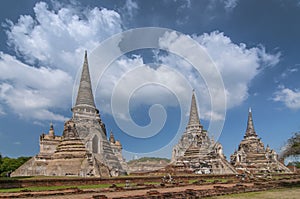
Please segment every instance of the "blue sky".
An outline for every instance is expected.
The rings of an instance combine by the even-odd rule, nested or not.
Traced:
[[[39,135],[43,132],[48,132],[50,121],[54,123],[56,134],[61,135],[64,120],[71,117],[71,110],[79,74],[83,61],[84,50],[88,50],[90,57],[104,56],[96,52],[102,42],[114,35],[130,29],[149,27],[170,28],[170,33],[160,38],[160,49],[141,49],[126,53],[116,59],[100,77],[92,73],[94,91],[96,103],[108,131],[112,130],[123,145],[125,156],[129,160],[134,156],[151,156],[170,157],[172,148],[177,142],[187,123],[192,89],[194,88],[197,96],[201,122],[206,130],[213,121],[225,122],[220,136],[210,131],[223,146],[225,155],[229,158],[245,134],[248,107],[252,107],[255,128],[262,141],[278,152],[292,133],[300,130],[300,85],[299,81],[300,67],[299,51],[300,41],[300,1],[284,1],[280,0],[264,1],[215,0],[211,1],[176,0],[148,1],[121,0],[87,1],[27,1],[8,0],[2,2],[0,17],[1,26],[0,39],[0,153],[5,156],[15,157],[36,155],[39,149]],[[207,54],[222,77],[224,88],[212,87],[216,91],[210,94],[204,79],[188,61],[189,57],[180,56],[171,52],[188,52],[189,56],[195,53],[188,44],[189,39],[195,41]],[[146,33],[116,46],[139,45],[139,40],[145,40],[150,36]],[[224,92],[226,96],[226,107],[218,96]],[[108,47],[106,51],[109,55],[113,48]],[[212,97],[216,103],[212,109]],[[128,113],[122,112],[126,105]],[[226,111],[226,115],[221,111],[223,107]]]

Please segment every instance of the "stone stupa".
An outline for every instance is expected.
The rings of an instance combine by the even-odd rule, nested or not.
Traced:
[[[108,141],[105,126],[100,117],[99,112],[95,105],[92,89],[87,56],[86,51],[84,60],[79,87],[75,105],[72,109],[73,115],[71,119],[65,122],[62,136],[55,135],[52,123],[48,134],[42,134],[40,137],[40,150],[39,154],[33,157],[12,173],[12,176],[35,176],[39,175],[50,176],[116,176],[127,173],[124,168],[126,165],[125,161],[122,156],[122,146],[119,141],[115,142]]]
[[[185,131],[182,136],[177,145],[174,146],[172,156],[171,167],[175,169],[175,171],[182,172],[191,172],[199,174],[232,174],[236,173],[235,169],[227,162],[226,158],[223,153],[223,149],[221,144],[217,142],[210,138],[207,131],[203,129],[203,127],[200,122],[197,106],[195,94],[193,91],[190,112],[189,121]]]
[[[277,153],[268,146],[265,148],[263,143],[256,133],[254,127],[251,108],[249,108],[247,125],[246,132],[243,139],[240,143],[237,150],[231,155],[230,160],[231,158],[231,163],[236,169],[240,173],[275,173],[273,172],[280,173],[291,173],[291,171],[281,163],[278,159]]]

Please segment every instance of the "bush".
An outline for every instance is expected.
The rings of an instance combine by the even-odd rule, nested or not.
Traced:
[[[22,157],[16,158],[2,157],[0,154],[0,176],[4,177],[8,174],[7,173],[11,172],[15,170],[31,158],[32,157]]]

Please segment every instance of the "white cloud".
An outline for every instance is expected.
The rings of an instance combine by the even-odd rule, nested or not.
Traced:
[[[224,119],[224,116],[215,112],[210,111],[206,111],[208,112],[205,112],[204,118],[211,118],[213,120],[220,120]]]
[[[241,43],[237,44],[233,43],[229,37],[224,35],[224,33],[215,31],[208,34],[206,33],[198,37],[194,37],[207,51],[216,65],[220,72],[222,76],[226,89],[228,93],[227,98],[227,107],[230,108],[238,105],[242,103],[248,96],[248,88],[251,81],[260,71],[261,68],[272,65],[276,65],[279,61],[280,54],[272,54],[266,53],[266,50],[262,46],[250,48],[247,48],[246,44]]]
[[[220,7],[223,7],[226,12],[231,12],[238,4],[239,0],[211,0],[207,5],[207,9],[211,11],[215,11],[213,12],[214,14],[215,15],[215,13],[216,9]],[[214,18],[216,16],[211,16]]]
[[[126,16],[128,16],[131,20],[138,9],[139,7],[136,1],[130,0],[126,0],[123,10],[123,11],[125,15]]]
[[[119,88],[119,104],[123,104],[129,100],[127,96],[134,84],[138,89],[145,82],[152,83],[151,86],[145,86],[131,96],[137,107],[141,104],[151,105],[159,102],[166,107],[171,106],[175,106],[176,102],[170,93],[164,89],[159,88],[158,84],[164,85],[168,90],[177,94],[177,98],[182,99],[185,103],[183,110],[188,112],[190,101],[192,88],[196,88],[200,111],[201,118],[219,120],[223,118],[220,113],[211,111],[210,96],[206,85],[200,75],[196,74],[193,66],[181,58],[173,54],[161,55],[155,54],[156,58],[161,64],[154,68],[145,64],[142,58],[138,56],[133,58],[124,57],[115,62],[106,72],[102,80],[99,84],[98,99],[101,99],[101,110],[111,114],[111,107],[110,102],[113,90],[118,84]],[[248,96],[248,88],[251,81],[264,67],[276,65],[279,61],[280,54],[271,54],[267,53],[263,46],[247,48],[246,44],[236,44],[232,42],[230,38],[219,32],[215,31],[208,34],[193,37],[210,56],[221,74],[225,85],[225,91],[227,98],[227,107],[230,108],[240,105]],[[172,33],[160,39],[160,45],[166,49],[171,51],[175,49],[180,52],[190,52],[192,47],[187,45],[186,37],[179,37]],[[223,103],[218,101],[218,97],[223,91],[216,87],[213,89],[212,97],[217,100],[219,107],[215,110],[220,110]],[[203,60],[203,66],[202,70],[207,70],[209,73],[208,64]],[[193,56],[192,52],[189,56]]]
[[[34,126],[35,125],[44,127],[45,125],[45,124],[39,121],[33,121]]]
[[[21,142],[17,141],[13,142],[14,145],[21,145]]]
[[[54,4],[55,10],[51,10],[45,2],[39,2],[34,6],[34,16],[24,15],[20,16],[17,23],[8,20],[5,26],[8,39],[7,43],[16,51],[16,57],[0,52],[0,97],[2,106],[6,105],[16,113],[25,118],[31,118],[39,120],[57,120],[62,121],[67,118],[62,115],[56,114],[54,109],[70,109],[70,104],[74,78],[81,66],[83,60],[84,50],[90,51],[98,45],[101,41],[118,32],[122,31],[122,25],[120,16],[117,12],[103,8],[83,8],[72,5]]]
[[[224,6],[227,11],[231,11],[233,9],[237,6],[239,0],[224,0]]]
[[[120,15],[116,12],[111,10],[95,8],[91,9],[85,8],[62,7],[56,11],[49,9],[47,4],[43,2],[38,2],[34,8],[34,17],[26,15],[21,16],[16,24],[8,20],[8,25],[9,29],[7,31],[8,39],[8,44],[14,48],[26,61],[27,63],[32,64],[36,62],[41,63],[50,67],[61,68],[71,73],[75,71],[82,59],[84,49],[91,50],[97,46],[101,41],[114,34],[122,31]]]
[[[297,63],[295,66],[291,67],[289,67],[281,73],[280,77],[283,79],[288,78],[286,77],[290,77],[290,75],[292,75],[298,72],[300,70],[296,67],[300,67],[299,66]]]
[[[137,108],[140,104],[151,105],[159,102],[162,106],[175,106],[179,104],[173,99],[172,92],[177,93],[182,93],[180,97],[184,96],[185,101],[190,99],[191,88],[187,89],[187,86],[184,80],[185,77],[170,67],[160,65],[156,68],[153,68],[144,63],[141,57],[138,56],[133,58],[128,58],[124,57],[115,62],[105,73],[100,83],[97,91],[98,95],[97,96],[101,101],[101,109],[106,112],[111,114],[111,109],[110,102],[113,91],[118,86],[118,97],[119,104],[123,104],[127,102],[128,98],[124,97],[130,94],[132,88],[140,89],[130,95],[130,99],[134,101],[133,108]]]
[[[168,66],[160,65],[156,68],[152,67],[144,63],[142,58],[138,56],[131,58],[123,57],[115,62],[106,72],[102,78],[97,91],[97,98],[100,103],[101,110],[109,114],[113,114],[116,122],[123,132],[126,132],[133,136],[144,137],[154,136],[163,127],[166,120],[166,116],[165,108],[179,106],[183,112],[183,113],[188,111],[189,103],[179,103],[182,102],[190,101],[191,91],[192,90],[186,82],[184,76]],[[131,121],[131,115],[138,111],[141,105],[150,105],[151,107],[148,112],[151,122],[145,127],[140,127]]]
[[[273,99],[275,101],[284,103],[285,106],[291,109],[296,110],[300,109],[300,91],[298,90],[294,90],[280,86],[278,91],[277,91],[273,94],[275,95]]]
[[[261,45],[259,47],[255,48],[256,50],[256,52],[260,60],[261,63],[262,61],[262,65],[271,66],[275,66],[280,60],[281,53],[279,52],[275,53],[277,54],[272,54],[266,53],[265,47]]]
[[[72,89],[72,82],[82,62],[83,53],[85,49],[90,50],[96,47],[102,41],[112,35],[122,31],[122,22],[118,13],[112,10],[93,8],[82,8],[57,4],[56,10],[51,10],[45,2],[35,4],[34,11],[34,16],[22,15],[16,24],[7,20],[8,44],[13,47],[17,53],[16,57],[1,53],[0,65],[1,69],[0,80],[0,98],[15,112],[24,117],[30,117],[42,120],[65,120],[64,116],[56,114],[52,109],[59,108],[66,108],[66,103],[70,102]],[[110,98],[114,87],[125,74],[136,74],[121,80],[125,83],[121,86],[124,96],[130,86],[142,81],[153,82],[158,82],[177,93],[181,93],[179,97],[185,100],[188,108],[190,101],[191,87],[197,86],[201,92],[197,94],[200,102],[200,109],[203,113],[203,117],[220,116],[216,113],[210,113],[209,95],[205,83],[195,74],[192,66],[173,54],[158,57],[162,65],[156,68],[145,65],[143,59],[139,57],[131,58],[124,57],[114,63],[114,67],[110,67],[106,73],[108,77],[101,82],[97,95],[101,101],[101,110],[110,113]],[[281,54],[274,55],[267,53],[263,46],[248,49],[245,44],[234,44],[224,33],[213,32],[193,37],[199,42],[212,58],[223,77],[227,94],[228,108],[241,104],[248,97],[248,87],[250,82],[260,71],[260,67],[267,65],[277,65]],[[170,100],[170,94],[163,89],[157,89],[153,85],[133,95],[136,103],[150,104],[156,102],[155,95],[165,106],[174,106],[175,101]],[[190,47],[185,45],[185,41],[176,38],[165,38],[165,44],[177,49],[188,52]],[[126,2],[127,9],[133,11],[139,8],[137,3],[130,0]],[[218,96],[219,92],[216,88],[214,95]],[[20,56],[25,63],[19,60]]]
[[[192,4],[191,0],[178,0],[180,1],[176,0],[175,1],[175,2],[179,2],[179,6],[177,10],[177,12],[185,9],[190,9],[192,5]]]
[[[199,36],[193,36],[194,39],[204,48],[211,58],[222,76],[225,86],[227,98],[227,108],[231,108],[240,105],[248,96],[248,88],[251,81],[264,67],[276,65],[280,59],[280,53],[272,54],[267,53],[264,47],[260,45],[259,47],[247,48],[246,44],[236,44],[231,41],[231,39],[220,32],[215,31],[208,34],[206,33]],[[203,81],[192,72],[192,66],[169,55],[169,56],[162,58],[163,63],[175,66],[187,77],[192,84],[205,88],[206,86]],[[200,111],[202,109],[203,117],[207,119],[211,114],[216,116],[219,113],[211,113],[210,106],[210,97],[205,89],[196,89],[201,91],[197,94],[200,102]],[[167,46],[167,49],[176,49],[183,52],[190,52],[193,46],[188,46],[183,38],[170,37],[165,40],[163,45]],[[222,90],[215,88],[216,90],[212,97],[217,98]],[[202,70],[207,70],[205,67],[205,63],[204,61]]]
[[[292,68],[288,70],[290,71],[288,72],[293,73],[298,72],[300,70],[297,68]]]
[[[22,63],[11,56],[0,52],[0,69],[2,72],[0,76],[1,81],[0,86],[0,98],[16,113],[23,117],[30,118],[57,120],[64,121],[66,118],[60,115],[55,114],[47,109],[56,108],[62,108],[67,107],[69,103],[67,101],[71,93],[72,83],[73,85],[72,78],[67,73],[58,69],[53,69],[42,67],[38,68],[32,67]]]

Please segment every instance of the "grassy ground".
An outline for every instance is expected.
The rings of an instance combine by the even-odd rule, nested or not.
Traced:
[[[57,190],[70,188],[89,189],[103,188],[107,188],[112,185],[110,184],[97,184],[93,185],[78,185],[74,186],[70,185],[62,186],[54,186],[36,187],[18,188],[0,189],[0,193],[16,192],[33,191],[44,191]],[[220,182],[226,182],[226,179],[217,179],[213,178],[215,179],[207,179],[206,182],[212,182],[216,180],[217,180]],[[159,182],[146,182],[143,184],[150,185],[156,185],[161,183]],[[115,184],[119,187],[123,187],[126,185],[123,183],[118,183],[120,184]],[[197,181],[198,180],[188,180],[189,184],[191,184]],[[130,183],[130,186],[134,186],[137,184],[135,183]]]
[[[253,199],[251,198],[260,199],[299,199],[300,197],[300,187],[296,187],[294,188],[288,188],[271,190],[260,192],[253,192],[238,194],[234,194],[222,196],[214,197],[209,197],[206,199]]]
[[[210,179],[204,179],[204,181],[208,183],[212,183],[212,182],[216,181],[220,182],[225,183],[229,180],[228,179],[220,178],[214,178]],[[188,180],[189,184],[191,184],[195,182],[199,181],[199,179],[191,179],[193,180]]]
[[[0,193],[16,192],[29,191],[44,191],[57,190],[71,188],[88,189],[105,188],[107,188],[112,185],[110,184],[98,184],[94,185],[87,185],[69,186],[53,186],[37,187],[19,188],[1,189],[0,188]],[[121,183],[119,184],[115,184],[119,187],[123,187],[126,185]]]

